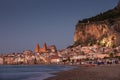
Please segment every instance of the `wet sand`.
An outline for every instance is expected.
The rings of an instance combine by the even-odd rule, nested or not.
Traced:
[[[44,79],[47,80],[120,80],[120,64],[113,64],[111,65],[103,65],[97,66],[99,65],[93,66],[84,66],[86,65],[82,66],[78,66],[77,68],[71,70],[59,72],[60,73],[54,73],[55,76],[56,74],[56,76],[48,78],[49,79]]]

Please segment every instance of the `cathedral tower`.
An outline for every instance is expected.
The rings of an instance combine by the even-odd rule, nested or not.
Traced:
[[[40,50],[40,52],[43,52],[41,53],[47,52],[47,46],[45,42],[43,46]]]
[[[40,52],[40,47],[38,43],[35,48],[35,52],[38,53]]]

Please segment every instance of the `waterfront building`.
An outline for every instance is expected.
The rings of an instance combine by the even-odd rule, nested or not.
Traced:
[[[57,63],[58,64],[61,60],[62,62],[62,58],[57,55],[54,55],[50,56],[50,62],[53,63]]]

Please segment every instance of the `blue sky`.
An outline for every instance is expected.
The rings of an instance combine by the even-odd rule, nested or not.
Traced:
[[[117,5],[118,0],[0,0],[0,53],[20,52],[21,52],[24,50],[34,50],[34,48],[37,43],[39,43],[42,48],[43,43],[46,42],[48,46],[49,45],[56,45],[58,49],[62,49],[65,48],[71,44],[73,44],[73,40],[75,25],[77,24],[78,20],[94,16],[95,15],[113,8]]]

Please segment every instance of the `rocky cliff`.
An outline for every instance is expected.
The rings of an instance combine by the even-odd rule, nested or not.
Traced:
[[[115,46],[116,46],[120,45],[120,0],[118,4],[114,9],[108,10],[108,11],[103,13],[91,18],[85,19],[81,21],[79,19],[79,21],[76,26],[75,28],[74,37],[74,41],[75,45],[79,45],[79,44],[83,45],[87,45],[96,44],[96,43],[102,45],[110,47]]]

